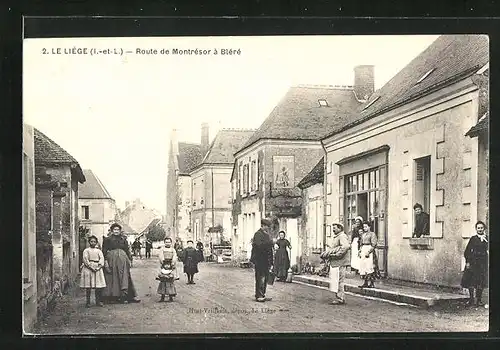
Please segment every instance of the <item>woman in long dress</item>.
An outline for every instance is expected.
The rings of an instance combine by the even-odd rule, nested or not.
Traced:
[[[137,295],[130,273],[132,258],[126,237],[121,234],[121,226],[115,222],[111,227],[111,235],[103,240],[103,254],[105,258],[105,271],[106,287],[103,294],[107,301],[113,302],[117,301],[121,303],[140,302],[136,297]]]
[[[468,304],[470,305],[483,306],[482,297],[483,289],[487,286],[488,274],[488,239],[485,233],[486,226],[483,221],[478,221],[475,226],[476,231],[476,235],[472,236],[469,241],[464,252],[464,256],[466,260],[466,265],[461,284],[463,288],[469,288],[469,299]],[[476,302],[474,299],[474,290],[476,293]]]
[[[291,245],[289,241],[285,237],[285,232],[280,230],[279,235],[279,239],[276,241],[275,245],[277,248],[275,255],[274,266],[274,273],[277,279],[282,282],[286,281],[288,270],[290,267],[290,260],[289,255],[287,249],[291,249]]]
[[[350,236],[351,240],[351,251],[354,252],[351,256],[351,260],[350,263],[351,269],[357,273],[359,273],[359,263],[360,259],[358,253],[360,245],[360,239],[361,237],[359,232],[361,228],[362,230],[363,219],[361,216],[357,216],[354,221]]]
[[[371,231],[370,224],[367,222],[363,223],[363,228],[359,231],[361,236],[360,242],[359,255],[360,260],[359,263],[359,273],[361,277],[364,281],[363,285],[359,286],[361,288],[374,288],[375,273],[376,271],[374,261],[374,254],[377,243],[377,237],[375,233]]]

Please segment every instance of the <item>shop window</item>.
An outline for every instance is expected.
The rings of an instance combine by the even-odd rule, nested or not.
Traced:
[[[430,155],[425,157],[419,158],[414,160],[415,175],[414,188],[414,193],[413,204],[420,203],[423,207],[423,212],[429,213],[430,205],[430,183],[431,159]]]
[[[89,206],[82,206],[82,218],[88,220],[89,218]]]

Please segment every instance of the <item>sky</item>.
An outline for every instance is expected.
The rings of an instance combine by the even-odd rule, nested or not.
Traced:
[[[353,69],[356,65],[365,64],[375,65],[375,89],[379,88],[435,40],[436,36],[269,36],[262,37],[65,38],[59,39],[25,39],[23,45],[23,110],[24,122],[37,128],[75,157],[83,169],[91,169],[101,180],[120,208],[124,210],[124,203],[138,197],[149,207],[164,213],[166,204],[166,185],[169,139],[171,129],[176,128],[179,141],[200,142],[201,122],[209,123],[211,140],[220,128],[258,128],[290,87],[300,84],[353,85]],[[62,52],[75,48],[131,50],[133,54],[107,55],[50,54],[59,47]],[[206,56],[161,54],[160,49],[218,49],[219,54]],[[220,49],[240,49],[241,55],[220,55]],[[145,50],[156,49],[158,54],[136,54],[137,49]]]

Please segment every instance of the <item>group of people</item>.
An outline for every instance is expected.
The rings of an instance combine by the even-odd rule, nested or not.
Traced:
[[[143,245],[138,238],[132,243],[132,247],[133,255],[135,256],[139,256],[142,260],[142,255],[141,250]],[[145,252],[145,257],[147,258],[151,258],[151,251],[153,247],[153,246],[152,242],[148,239],[144,242]]]
[[[362,216],[356,216],[349,235],[345,233],[343,225],[337,223],[332,225],[333,234],[331,244],[321,257],[330,264],[330,290],[334,296],[331,304],[336,305],[345,304],[344,282],[346,274],[348,268],[360,275],[363,282],[358,288],[374,288],[375,280],[381,278],[376,251],[378,239],[369,222],[364,220]],[[250,261],[254,264],[255,276],[255,300],[259,302],[271,301],[270,297],[266,297],[266,291],[269,280],[274,275],[281,281],[285,281],[290,264],[287,248],[291,249],[290,243],[285,237],[285,231],[279,231],[279,238],[276,242],[276,254],[274,254],[271,236],[271,221],[267,219],[261,219],[261,228],[254,234]],[[485,233],[486,225],[481,220],[475,224],[476,235],[472,236],[468,243],[464,253],[466,264],[461,283],[463,288],[468,288],[470,297],[467,304],[479,306],[484,305],[482,301],[482,293],[487,284],[488,270],[488,239]],[[422,206],[418,203],[414,205],[417,221],[413,236],[417,238],[429,235],[429,216],[423,210]]]
[[[122,228],[119,224],[115,223],[110,226],[110,235],[103,238],[102,250],[98,248],[98,238],[92,235],[88,238],[89,246],[83,252],[81,271],[80,287],[86,290],[86,307],[91,307],[91,291],[95,290],[95,301],[97,306],[102,306],[106,303],[138,303],[137,293],[131,276],[132,256],[126,236],[122,234]],[[203,255],[203,244],[199,245],[195,248],[192,240],[188,240],[186,249],[181,246],[172,247],[172,239],[168,236],[164,241],[164,247],[159,250],[159,272],[156,278],[159,282],[157,292],[161,296],[160,301],[164,301],[167,295],[171,302],[176,294],[174,281],[179,279],[177,268],[178,260],[184,264],[184,272],[187,276],[187,284],[195,284],[194,276],[198,271],[198,263],[204,260]],[[146,254],[150,258],[150,251]]]

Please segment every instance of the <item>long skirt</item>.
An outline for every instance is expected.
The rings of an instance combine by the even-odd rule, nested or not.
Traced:
[[[98,271],[94,271],[85,266],[84,265],[81,272],[80,285],[81,288],[92,288],[97,289],[106,287],[106,284],[103,269],[99,269]]]
[[[290,267],[290,260],[286,248],[284,249],[279,249],[276,251],[274,265],[274,272],[276,276],[278,279],[282,279],[287,277],[288,270]]]
[[[353,252],[351,255],[351,260],[350,265],[352,269],[360,270],[359,269],[360,259],[357,253],[359,249],[359,240],[357,237],[353,239],[351,247],[351,251]]]
[[[372,246],[368,245],[363,245],[361,248],[361,256],[359,260],[359,274],[362,276],[368,275],[374,273],[374,267],[373,252],[371,252],[367,259],[366,255],[372,248]]]
[[[126,296],[130,300],[137,296],[137,294],[132,280],[130,270],[131,266],[129,258],[123,250],[119,249],[108,251],[106,258],[111,272],[105,272],[104,274],[106,282],[106,287],[103,292],[103,296],[109,299],[118,298]]]
[[[161,295],[176,296],[176,290],[173,279],[172,281],[160,281],[160,282],[158,286],[157,293]]]
[[[485,288],[488,283],[488,264],[486,259],[481,259],[470,263],[470,267],[469,267],[464,270],[461,282],[461,286],[464,288]]]

